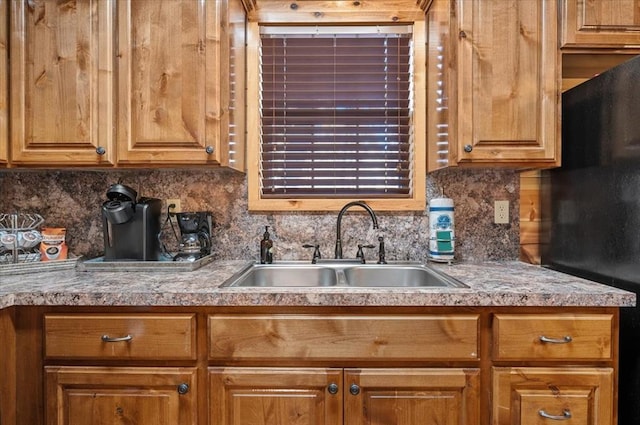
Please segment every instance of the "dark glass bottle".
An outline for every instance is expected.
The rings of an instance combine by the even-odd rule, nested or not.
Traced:
[[[260,243],[260,264],[271,264],[273,261],[273,242],[270,238],[270,235],[268,231],[269,226],[265,226],[265,231],[263,235],[263,238]]]

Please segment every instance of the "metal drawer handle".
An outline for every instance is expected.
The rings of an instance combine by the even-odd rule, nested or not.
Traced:
[[[549,338],[543,335],[539,337],[539,340],[544,343],[563,344],[569,343],[572,341],[572,337],[568,335],[567,335],[562,338]]]
[[[106,335],[102,335],[101,340],[104,342],[109,342],[107,343],[114,342],[118,342],[129,341],[133,340],[131,335],[127,335],[123,337],[109,337],[109,335],[104,334]]]
[[[539,410],[538,412],[540,416],[547,419],[556,420],[567,420],[573,418],[571,413],[568,409],[564,409],[562,415],[553,415],[549,414],[543,410]]]

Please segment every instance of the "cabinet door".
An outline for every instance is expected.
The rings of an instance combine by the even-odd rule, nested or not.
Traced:
[[[46,424],[51,425],[119,425],[124,424],[151,425],[196,425],[196,368],[104,368],[82,367],[45,367],[46,389]]]
[[[455,100],[455,84],[456,78],[455,53],[457,46],[451,34],[454,30],[451,12],[451,0],[433,0],[426,14],[427,28],[427,108],[427,168],[431,171],[453,165],[458,163],[455,135],[457,126],[457,104]]]
[[[575,0],[562,0],[562,47],[587,47],[640,48],[640,0],[593,1]]]
[[[266,368],[209,368],[210,401],[210,425],[341,425],[343,410],[342,399],[344,391],[342,387],[342,369]]]
[[[114,118],[113,113],[113,48],[114,26],[113,2],[101,0],[78,0],[74,2],[62,2],[53,0],[12,1],[11,16],[10,47],[11,55],[10,68],[11,78],[10,97],[11,141],[11,163],[18,165],[112,165],[116,154],[112,147]]]
[[[550,423],[569,423],[573,425],[614,425],[613,405],[614,401],[613,369],[607,368],[493,368],[493,404],[492,425],[535,425]]]
[[[345,425],[421,425],[427,423],[442,425],[474,425],[480,423],[479,400],[479,369],[346,369],[345,374]]]
[[[0,29],[0,167],[5,166],[8,161],[8,49],[8,30],[5,24]],[[6,0],[0,0],[0,22],[8,23],[8,9]]]
[[[555,1],[491,0],[464,0],[459,2],[459,30],[453,34],[459,39],[457,85],[458,89],[457,130],[457,149],[459,162],[495,164],[514,164],[552,166],[559,161],[559,107],[560,64],[557,43],[557,7]]]
[[[433,170],[454,165],[499,165],[521,167],[550,167],[560,164],[559,88],[561,83],[557,28],[557,9],[554,1],[492,0],[433,0],[426,14],[428,24],[427,37],[428,58],[427,87],[427,120],[428,170]]]
[[[118,143],[119,163],[162,164],[216,164],[221,162],[221,137],[228,137],[228,113],[223,113],[220,86],[228,81],[228,75],[221,70],[228,69],[228,44],[221,42],[221,16],[226,13],[225,1],[167,0],[141,1],[119,0],[118,5],[119,37],[119,76]]]

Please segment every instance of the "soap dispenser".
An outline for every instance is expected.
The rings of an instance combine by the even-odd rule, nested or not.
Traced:
[[[263,238],[260,243],[260,264],[271,264],[273,261],[273,242],[270,238],[270,235],[268,231],[269,226],[265,226],[265,231],[263,235]]]

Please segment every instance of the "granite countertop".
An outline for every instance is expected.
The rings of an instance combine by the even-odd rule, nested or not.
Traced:
[[[470,288],[348,288],[342,287],[304,288],[219,288],[221,284],[244,266],[247,261],[215,261],[196,270],[186,272],[164,271],[134,272],[84,271],[72,269],[16,275],[0,275],[0,309],[16,305],[115,306],[471,306],[620,307],[635,306],[635,294],[529,264],[518,262],[485,262],[477,264],[433,264],[434,267],[465,283]]]

